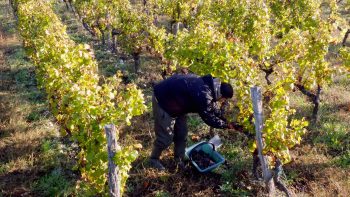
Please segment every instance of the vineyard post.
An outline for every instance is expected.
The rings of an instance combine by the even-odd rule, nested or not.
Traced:
[[[106,36],[106,40],[107,48],[112,51],[113,51],[113,45],[112,34],[111,19],[111,15],[109,11],[107,11],[106,16],[106,23],[107,21],[106,28],[106,32],[107,32]]]
[[[105,126],[105,130],[107,139],[108,151],[108,176],[109,192],[111,197],[120,197],[121,195],[120,184],[121,186],[121,180],[118,175],[119,175],[119,167],[115,165],[113,159],[115,155],[118,150],[118,146],[116,138],[116,130],[115,125],[111,124]]]
[[[172,26],[172,31],[173,35],[177,36],[178,32],[180,28],[180,22],[175,22]]]
[[[269,193],[269,196],[274,196],[275,192],[275,188],[274,183],[272,177],[273,176],[271,171],[270,171],[266,157],[263,154],[263,141],[262,137],[263,121],[263,112],[262,103],[261,88],[256,86],[251,88],[251,96],[253,104],[255,122],[256,138],[256,142],[258,150],[258,154],[262,169],[263,173],[263,178],[264,180]]]

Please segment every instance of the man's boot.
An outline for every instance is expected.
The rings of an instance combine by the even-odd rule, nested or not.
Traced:
[[[184,159],[179,157],[175,157],[174,159],[175,163],[177,169],[184,171],[186,170],[186,166],[184,162]]]
[[[151,167],[161,171],[165,170],[165,167],[161,164],[160,159],[159,160],[162,150],[161,151],[158,147],[154,146],[150,157],[150,165]]]

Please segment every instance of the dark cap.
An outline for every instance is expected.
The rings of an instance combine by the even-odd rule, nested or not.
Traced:
[[[220,92],[222,97],[227,98],[232,98],[233,96],[233,89],[231,85],[231,84],[223,82],[222,81],[220,88]]]

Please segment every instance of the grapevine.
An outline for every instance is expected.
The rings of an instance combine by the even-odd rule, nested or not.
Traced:
[[[70,134],[72,139],[78,143],[80,148],[78,169],[81,171],[82,177],[101,193],[105,192],[106,182],[107,164],[106,141],[103,129],[106,124],[114,123],[118,126],[124,123],[130,124],[130,120],[132,116],[141,114],[145,109],[142,92],[132,84],[125,86],[121,83],[120,74],[114,76],[106,79],[104,85],[99,85],[99,77],[97,73],[97,64],[90,54],[88,45],[77,45],[69,38],[64,27],[58,18],[53,12],[49,4],[45,1],[38,1],[25,0],[21,1],[17,1],[19,29],[24,40],[25,47],[29,56],[37,66],[37,75],[40,86],[46,90],[52,112],[64,130]],[[120,175],[124,184],[127,177],[127,172],[130,168],[135,156],[129,157],[125,160],[125,156],[119,155],[135,155],[136,153],[131,146],[121,149],[121,153],[116,156],[115,161],[124,160],[120,167]]]

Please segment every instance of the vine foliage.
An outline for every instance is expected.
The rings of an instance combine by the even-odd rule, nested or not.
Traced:
[[[35,64],[37,76],[40,86],[46,90],[51,110],[57,121],[61,126],[63,132],[68,132],[72,139],[78,143],[80,150],[78,157],[79,161],[76,167],[81,171],[82,178],[88,181],[99,194],[106,191],[107,158],[106,145],[106,139],[104,133],[104,125],[112,123],[118,126],[126,123],[130,125],[132,116],[143,114],[145,107],[142,93],[134,84],[122,85],[120,73],[108,79],[102,79],[103,83],[99,85],[101,80],[97,72],[97,64],[91,55],[91,48],[87,45],[77,45],[67,35],[65,27],[51,9],[51,5],[46,1],[20,0],[15,2],[18,18],[18,28],[23,38],[26,51]],[[116,163],[120,166],[120,175],[122,179],[122,184],[125,184],[131,164],[136,158],[137,152],[133,146],[128,147],[121,147],[115,158]]]

